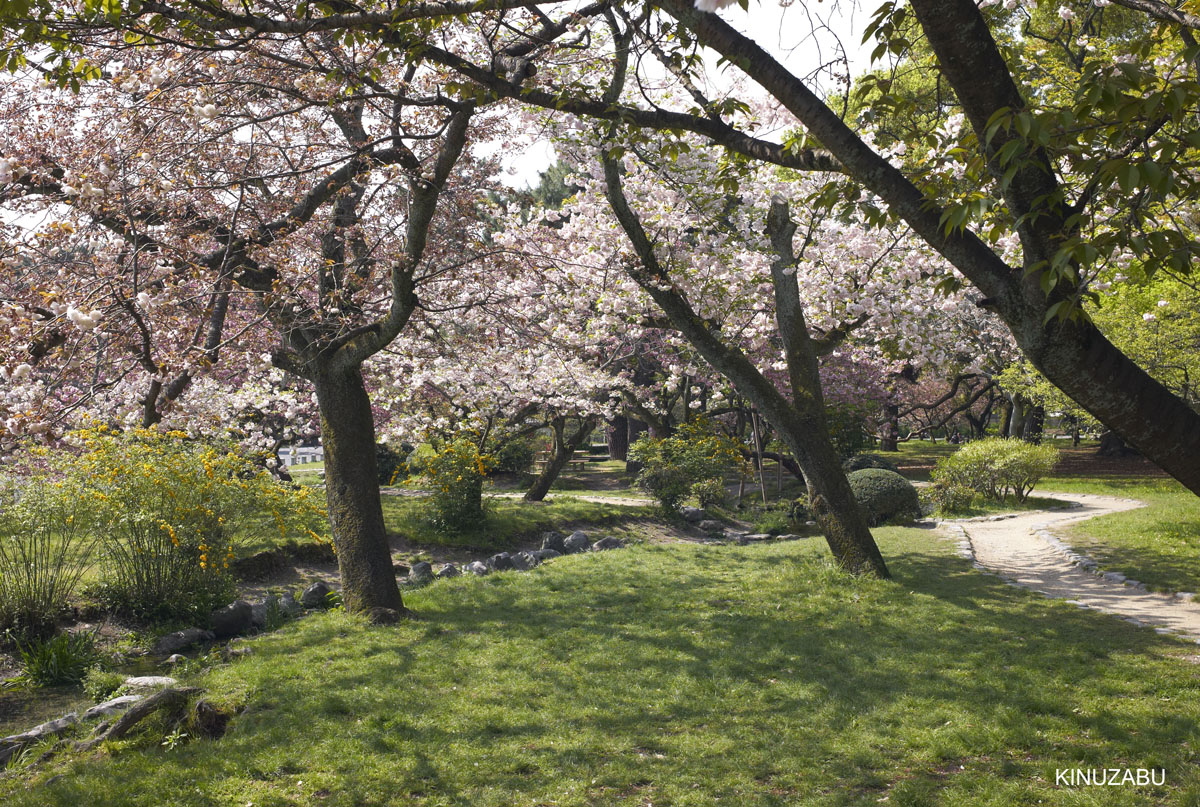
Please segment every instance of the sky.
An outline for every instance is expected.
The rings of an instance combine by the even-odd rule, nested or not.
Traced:
[[[807,6],[797,1],[782,5],[776,0],[751,0],[748,12],[735,5],[716,12],[734,27],[746,34],[775,57],[795,75],[806,78],[840,56],[839,43],[849,59],[851,75],[857,75],[868,69],[871,44],[861,46],[862,33],[875,8],[862,6],[857,0],[820,0]],[[544,171],[555,159],[553,147],[548,141],[542,140],[502,158],[505,173],[502,179],[509,187],[522,188],[536,183],[539,172]],[[717,67],[717,55],[710,52],[707,62],[710,74],[720,77],[736,69],[728,66]],[[818,91],[832,86],[826,77],[811,86]]]

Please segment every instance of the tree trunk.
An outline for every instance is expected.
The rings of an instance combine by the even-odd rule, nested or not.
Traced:
[[[362,612],[378,606],[403,613],[404,608],[393,570],[381,505],[375,457],[376,442],[372,410],[359,367],[338,373],[318,375],[314,380],[320,414],[328,511],[342,584],[343,600],[347,611]]]
[[[899,406],[895,404],[887,404],[885,408],[885,418],[880,441],[880,450],[886,452],[898,452],[899,427],[898,422]]]
[[[523,497],[525,501],[542,501],[575,452],[589,437],[596,424],[595,418],[584,418],[577,429],[573,434],[566,434],[567,417],[559,416],[550,421],[553,434],[553,454],[541,473]]]
[[[1015,411],[1015,405],[1010,394],[1002,405],[1002,409],[999,433],[1002,436],[1006,436],[1010,433],[1011,426]]]
[[[648,426],[645,422],[629,417],[627,420],[627,445],[631,446],[644,434],[648,432]],[[631,475],[639,473],[643,467],[642,464],[626,457],[626,473]]]
[[[1025,442],[1036,444],[1040,444],[1043,436],[1044,430],[1045,411],[1044,406],[1037,404],[1030,407],[1029,414],[1022,432],[1021,437]]]
[[[609,421],[606,431],[606,442],[608,446],[610,460],[627,461],[628,457],[629,437],[629,429],[627,416],[619,415]]]

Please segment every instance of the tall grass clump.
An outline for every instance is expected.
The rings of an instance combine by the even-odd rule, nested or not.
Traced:
[[[91,544],[87,537],[86,512],[76,488],[38,473],[29,477],[0,479],[0,631],[19,642],[35,642],[49,638],[54,632],[56,623],[67,609],[69,600],[89,562]]]

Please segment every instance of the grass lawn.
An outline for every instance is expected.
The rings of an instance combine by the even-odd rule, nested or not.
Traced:
[[[1057,477],[1046,480],[1039,488],[1044,490],[1101,494],[1138,499],[1146,503],[1147,507],[1091,519],[1065,531],[1065,540],[1075,548],[1092,556],[1105,571],[1117,571],[1142,582],[1149,588],[1162,591],[1200,591],[1200,498],[1172,480],[1136,479],[1094,479],[1074,477]]]
[[[421,618],[398,627],[374,628],[338,612],[315,616],[250,643],[252,655],[193,677],[213,701],[241,709],[224,738],[165,746],[160,732],[126,739],[83,759],[65,756],[0,781],[0,802],[10,806],[169,805],[461,805],[475,807],[554,805],[996,805],[1200,805],[1200,724],[1195,647],[1008,586],[973,571],[929,531],[890,528],[877,531],[895,581],[854,580],[831,568],[818,541],[736,547],[657,545],[564,558],[529,573],[442,581],[405,597]],[[1056,768],[1165,768],[1164,787],[1071,789],[1055,785]]]
[[[652,506],[636,507],[586,501],[558,493],[550,502],[531,503],[509,498],[489,498],[485,500],[486,522],[471,532],[459,534],[441,534],[429,524],[422,514],[424,503],[421,499],[411,497],[383,496],[385,522],[389,532],[415,543],[488,549],[502,549],[524,540],[536,539],[543,531],[560,530],[583,523],[596,527],[624,524],[633,521],[660,517],[659,511]]]

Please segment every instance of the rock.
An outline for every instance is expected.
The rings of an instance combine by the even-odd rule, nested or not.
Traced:
[[[385,625],[394,624],[400,621],[400,613],[394,609],[383,607],[374,607],[369,609],[365,612],[365,616],[370,623],[376,625]]]
[[[585,532],[580,531],[576,531],[564,540],[564,554],[569,554],[587,551],[590,545],[590,542]]]
[[[305,589],[300,598],[300,603],[303,607],[313,609],[326,607],[327,603],[327,596],[332,592],[332,588],[324,581],[317,581]]]
[[[267,624],[267,614],[268,610],[267,601],[257,602],[251,604],[251,621],[252,627],[258,630],[264,629]]]
[[[695,525],[701,530],[707,533],[724,533],[725,525],[718,521],[712,520],[704,520]]]
[[[773,535],[762,533],[755,533],[753,534],[748,534],[743,536],[746,542],[761,542],[773,540]]]
[[[562,556],[562,553],[553,549],[545,548],[529,552],[529,554],[536,558],[540,562],[544,562]]]
[[[612,536],[608,536],[596,541],[591,548],[592,551],[602,551],[612,549],[624,548],[625,544],[621,539]]]
[[[139,676],[127,678],[121,685],[133,694],[142,693],[150,693],[176,685],[178,681],[174,678],[166,676]]]
[[[83,721],[105,716],[110,716],[122,712],[143,699],[144,695],[126,695],[111,699],[86,710],[82,717]]]
[[[777,540],[782,541],[787,541],[802,540],[807,536],[803,536],[789,533],[790,534],[784,534],[777,537]]]
[[[1196,596],[1194,592],[1178,592],[1173,595],[1176,599],[1189,602],[1194,600]]]
[[[680,508],[679,512],[682,518],[688,523],[697,524],[707,519],[707,514],[704,509],[690,506],[685,506]]]
[[[1126,578],[1123,574],[1115,572],[1107,572],[1103,574],[1103,579],[1115,583],[1120,583],[1124,582]]]
[[[296,616],[302,609],[301,604],[296,600],[293,592],[289,590],[284,592],[280,599],[280,607],[283,612],[290,616]]]
[[[489,567],[495,571],[514,570],[515,566],[511,556],[506,552],[501,552],[489,558],[487,562]]]
[[[541,550],[552,550],[560,554],[565,552],[565,543],[564,536],[557,532],[543,532]]]
[[[213,632],[196,628],[189,628],[161,637],[152,648],[152,653],[156,655],[171,655],[200,641],[210,641],[216,638]]]
[[[167,664],[172,665],[180,663],[186,661],[186,657],[180,654],[176,653],[168,657],[165,662]]]
[[[409,576],[409,581],[418,584],[426,584],[432,581],[434,577],[431,564],[425,561],[420,561],[413,564]]]
[[[246,633],[253,625],[253,610],[251,604],[243,600],[238,600],[213,612],[210,616],[213,631],[218,638],[228,638]]]
[[[436,575],[437,578],[451,578],[460,576],[461,572],[458,566],[452,563],[447,563]]]
[[[396,576],[400,577],[407,576],[410,572],[410,568],[408,565],[400,563],[394,563],[392,568]]]
[[[527,571],[535,567],[539,562],[531,553],[522,551],[514,554],[511,557],[514,568],[519,571]]]
[[[479,561],[474,561],[466,565],[465,571],[480,576],[486,575],[491,571],[487,564]]]

